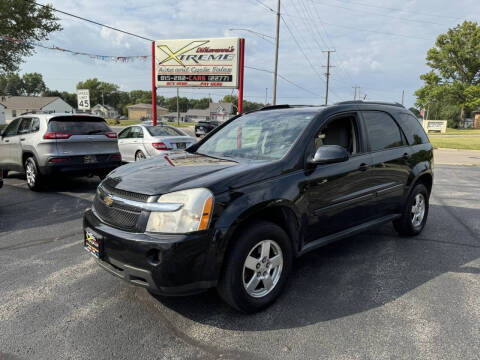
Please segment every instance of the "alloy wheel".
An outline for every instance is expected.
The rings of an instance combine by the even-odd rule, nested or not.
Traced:
[[[425,199],[423,195],[424,194],[419,193],[414,197],[414,202],[411,209],[411,218],[412,224],[415,228],[416,227],[420,226],[424,218],[425,212]]]
[[[36,178],[35,169],[34,165],[31,160],[27,160],[26,167],[26,176],[27,182],[30,187],[33,187],[35,184]]]
[[[272,291],[278,283],[280,279],[283,267],[283,254],[279,245],[274,240],[263,240],[255,245],[250,251],[244,262],[243,271],[242,275],[244,288],[249,295],[256,298],[264,297]]]

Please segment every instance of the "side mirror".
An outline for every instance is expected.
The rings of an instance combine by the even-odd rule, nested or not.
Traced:
[[[349,154],[345,148],[341,146],[337,145],[324,145],[319,147],[315,153],[314,157],[308,161],[309,164],[314,165],[328,164],[342,162],[349,160]]]

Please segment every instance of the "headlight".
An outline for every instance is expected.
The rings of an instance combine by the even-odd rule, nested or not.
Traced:
[[[181,204],[182,206],[179,210],[170,212],[151,212],[147,226],[146,231],[151,232],[174,233],[185,233],[207,229],[209,224],[213,207],[213,195],[208,189],[202,188],[197,188],[165,194],[159,198],[158,203]]]

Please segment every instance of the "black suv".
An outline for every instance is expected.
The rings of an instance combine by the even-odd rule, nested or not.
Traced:
[[[195,124],[195,135],[198,137],[205,135],[220,125],[220,122],[216,121],[199,121],[199,122]]]
[[[86,211],[84,218],[84,247],[99,259],[98,263],[113,274],[155,293],[171,295],[184,295],[215,286],[222,298],[236,309],[246,312],[255,312],[267,306],[277,298],[284,287],[295,258],[324,245],[391,220],[400,235],[413,236],[421,232],[426,223],[433,180],[433,148],[416,117],[402,106],[395,104],[354,101],[323,107],[276,106],[238,116],[221,125],[177,158],[157,158],[117,168],[99,185],[92,209]]]

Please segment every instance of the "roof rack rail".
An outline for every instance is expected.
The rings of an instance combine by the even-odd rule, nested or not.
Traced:
[[[263,107],[259,109],[259,111],[277,109],[282,109],[300,107],[318,107],[322,105],[295,105],[285,104],[281,104],[279,105],[268,105]]]
[[[353,100],[349,100],[351,101],[344,101],[335,103],[335,105],[355,104],[371,104],[386,105],[400,107],[404,108],[405,107],[401,104],[397,102],[391,102],[373,101]]]

